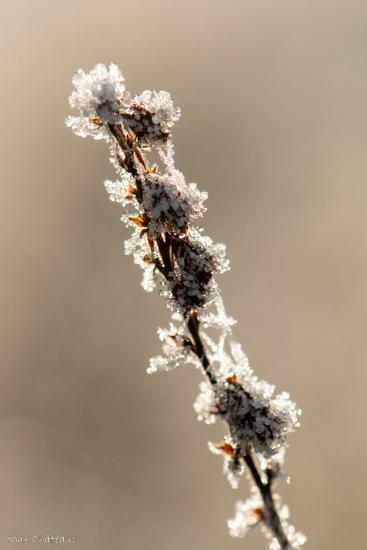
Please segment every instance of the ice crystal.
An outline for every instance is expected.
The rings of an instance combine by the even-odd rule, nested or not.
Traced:
[[[233,375],[223,383],[218,385],[214,388],[204,381],[200,385],[200,392],[195,403],[195,409],[199,419],[212,424],[218,416],[225,420],[228,425],[231,437],[236,447],[244,453],[249,445],[253,447],[256,452],[267,460],[280,451],[286,440],[286,436],[299,425],[298,417],[300,413],[294,403],[290,401],[287,394],[281,394],[272,399],[272,393],[261,392],[262,384],[253,383],[251,393],[237,381],[237,377]]]
[[[240,459],[238,454],[236,450],[230,437],[226,436],[223,443],[217,444],[216,445],[211,442],[208,443],[209,450],[213,453],[223,455],[224,460],[223,467],[223,472],[232,488],[237,489],[239,484],[239,480],[241,476],[244,472],[244,466]]]
[[[125,88],[124,83],[124,79],[117,65],[112,62],[108,68],[102,64],[97,64],[89,73],[85,73],[81,68],[75,74],[72,81],[75,89],[72,93],[69,99],[71,107],[78,109],[82,117],[88,118],[96,116],[104,122],[111,122],[115,120],[115,115],[119,109],[119,104],[122,98]]]
[[[268,471],[271,475],[272,479],[276,479],[278,478],[287,483],[290,483],[290,478],[284,467],[285,456],[286,450],[286,445],[284,445],[275,453],[269,458],[265,458],[262,454],[258,456],[259,464],[262,471]]]
[[[214,273],[224,270],[224,264],[223,260],[224,252],[221,247],[212,244],[211,240],[199,236],[191,233],[190,237],[182,239],[175,239],[172,244],[176,260],[177,269],[175,278],[172,285],[172,292],[174,299],[177,304],[179,309],[184,315],[194,308],[202,308],[213,296],[214,287],[210,284]]]
[[[268,512],[264,507],[264,503],[258,490],[255,486],[251,486],[251,496],[245,501],[238,501],[235,506],[235,517],[227,521],[231,537],[243,538],[250,529],[262,520],[264,533],[269,542],[269,550],[300,550],[307,540],[305,535],[297,531],[289,522],[289,510],[287,505],[281,505],[281,501],[279,495],[274,495],[275,506],[279,517],[280,523],[288,542],[286,548],[280,545],[279,540],[275,537],[271,528],[272,520]]]
[[[255,451],[266,458],[270,458],[274,454],[285,444],[286,436],[298,426],[298,412],[294,404],[289,399],[289,395],[284,393],[272,398],[272,390],[263,383],[253,383],[252,392],[238,383],[236,379],[229,378],[224,384],[218,387],[216,393],[218,401],[218,413],[225,419],[228,424],[231,436],[240,449],[245,452],[248,445],[252,446]]]
[[[281,505],[281,500],[278,495],[274,495],[278,513],[284,533],[288,541],[288,545],[285,550],[300,550],[307,541],[307,537],[301,532],[297,532],[294,526],[289,523],[289,509],[287,505]],[[269,541],[269,550],[281,550],[282,547],[269,526],[271,522],[271,518],[267,518],[265,514],[264,519],[264,529],[265,535]]]
[[[186,326],[181,322],[173,322],[178,318],[174,315],[169,327],[165,329],[161,328],[158,329],[158,334],[159,338],[163,343],[162,347],[163,355],[156,356],[150,359],[149,365],[147,372],[150,374],[160,371],[169,371],[183,365],[189,365],[200,366],[200,363],[192,353],[191,347],[189,339],[185,335]]]
[[[176,169],[162,176],[158,174],[149,174],[144,180],[144,184],[142,193],[143,205],[149,219],[149,230],[154,235],[162,233],[168,227],[179,233],[184,231],[195,219],[203,215],[205,208],[203,204],[207,197],[207,193],[198,191],[196,183],[186,184],[183,174]]]
[[[216,422],[216,405],[215,394],[212,387],[209,382],[205,380],[200,382],[199,387],[199,393],[193,405],[199,421],[203,421],[208,424],[212,424]]]
[[[133,99],[129,112],[126,112],[125,117],[129,126],[140,139],[144,139],[150,142],[156,140],[166,140],[170,134],[170,129],[180,116],[180,108],[174,107],[171,95],[165,91],[154,91],[146,90]]]
[[[244,537],[251,528],[257,524],[258,524],[262,517],[263,513],[263,502],[259,492],[256,488],[252,488],[252,495],[245,501],[238,501],[235,506],[235,517],[227,521],[231,537]]]
[[[72,130],[77,136],[85,138],[85,137],[90,136],[97,140],[102,140],[100,139],[108,140],[109,138],[108,132],[105,127],[100,125],[96,119],[70,116],[65,119],[66,126],[72,129]]]
[[[141,283],[143,289],[147,292],[151,292],[155,289],[156,285],[156,278],[157,280],[154,264],[151,264],[144,267],[142,280]]]
[[[111,201],[119,203],[123,206],[126,206],[131,203],[132,196],[131,195],[131,188],[133,181],[131,177],[128,173],[125,173],[125,177],[120,181],[120,180],[113,181],[107,180],[103,183]]]

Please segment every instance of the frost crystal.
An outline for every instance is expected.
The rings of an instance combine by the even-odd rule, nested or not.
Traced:
[[[307,538],[302,532],[297,532],[293,525],[288,522],[289,516],[289,510],[287,505],[281,505],[281,501],[279,496],[275,495],[276,506],[283,530],[287,539],[288,544],[285,550],[300,550],[303,545],[307,542]],[[269,550],[282,550],[282,547],[277,539],[272,532],[269,526],[271,520],[265,516],[264,518],[265,524],[265,535],[269,541]]]
[[[306,539],[288,523],[287,507],[281,507],[279,498],[272,493],[272,482],[277,478],[286,478],[283,466],[288,435],[299,425],[299,411],[286,393],[275,394],[274,386],[256,377],[242,348],[231,333],[236,320],[226,314],[220,291],[215,276],[229,269],[225,245],[213,243],[195,224],[204,215],[207,193],[199,190],[195,183],[187,183],[183,175],[175,166],[171,129],[180,116],[180,109],[174,106],[170,93],[163,91],[146,91],[134,96],[125,90],[124,79],[118,67],[112,63],[108,67],[99,63],[88,74],[79,68],[73,78],[73,90],[69,99],[70,105],[81,113],[79,117],[67,117],[66,124],[78,136],[106,140],[110,151],[110,159],[118,175],[118,180],[103,183],[110,200],[123,209],[121,218],[131,234],[124,244],[125,251],[143,271],[142,287],[149,292],[157,287],[172,311],[172,319],[168,328],[158,330],[163,352],[150,360],[148,372],[169,371],[181,366],[191,365],[202,370],[207,377],[200,384],[194,407],[198,420],[211,424],[218,419],[223,421],[228,431],[222,443],[209,445],[210,451],[223,456],[223,471],[232,487],[236,489],[244,472],[255,481],[247,502],[237,502],[235,517],[227,522],[231,536],[241,537],[254,525],[261,523],[270,544],[270,550],[298,550]],[[150,163],[145,155],[153,148],[158,154],[160,165]]]
[[[100,139],[108,140],[108,133],[106,129],[98,124],[98,121],[92,119],[88,119],[81,117],[68,116],[65,121],[66,126],[72,129],[72,130],[77,136],[85,138],[85,137],[90,136],[97,140],[102,140]]]
[[[143,190],[143,204],[149,219],[149,230],[154,235],[161,233],[168,227],[178,233],[182,232],[187,229],[188,225],[205,212],[205,208],[203,204],[207,197],[207,193],[199,191],[195,183],[186,184],[183,174],[177,170],[175,170],[162,176],[155,174],[150,174],[145,178]]]
[[[201,238],[192,233],[192,238],[178,239],[173,242],[173,250],[175,255],[177,268],[176,272],[177,276],[172,285],[172,292],[174,299],[180,310],[184,315],[194,308],[202,308],[213,297],[213,288],[211,281],[214,273],[223,270],[223,249],[217,247],[207,238]]]
[[[197,415],[198,421],[203,421],[208,424],[215,423],[216,419],[216,411],[215,404],[216,406],[215,396],[214,392],[209,382],[205,381],[201,381],[199,385],[200,392],[197,397],[194,403],[194,409]]]
[[[239,480],[241,476],[244,472],[244,467],[243,463],[239,460],[239,454],[237,453],[232,441],[228,436],[226,436],[224,442],[219,444],[215,445],[211,442],[208,443],[209,450],[215,454],[222,454],[224,458],[223,471],[224,475],[227,477],[229,483],[233,489],[237,489],[239,484]]]
[[[109,195],[110,201],[119,203],[123,206],[126,206],[131,203],[131,188],[133,181],[130,175],[126,173],[125,177],[120,181],[118,180],[114,181],[106,180],[104,184],[106,190]]]
[[[235,516],[228,521],[229,532],[232,537],[244,537],[250,529],[262,520],[264,523],[264,531],[266,536],[269,541],[269,550],[299,550],[305,543],[307,539],[302,533],[296,532],[295,528],[288,523],[289,513],[287,506],[280,506],[280,499],[276,495],[276,504],[282,528],[287,538],[288,546],[281,546],[277,538],[275,538],[270,527],[271,522],[271,518],[267,517],[267,512],[264,508],[264,504],[257,488],[253,486],[251,496],[245,502],[241,501],[237,502],[235,508]]]
[[[165,141],[169,135],[170,129],[180,116],[180,108],[174,107],[171,96],[167,91],[152,91],[146,90],[134,98],[132,102],[130,111],[125,114],[126,118],[130,127],[138,137],[149,140],[161,140]]]
[[[253,487],[252,496],[245,501],[237,501],[235,508],[235,515],[233,519],[228,520],[229,533],[233,537],[244,537],[251,528],[260,522],[263,514],[263,504],[261,496],[257,490]]]
[[[171,323],[168,329],[158,328],[158,335],[163,344],[162,348],[163,352],[163,355],[154,357],[150,359],[149,367],[146,371],[150,374],[160,371],[169,371],[183,365],[190,365],[199,366],[200,364],[195,356],[191,353],[191,349],[188,338],[185,335],[185,325],[181,323],[177,323],[171,322]]]
[[[112,62],[108,68],[102,64],[98,64],[87,74],[83,70],[79,69],[75,74],[72,81],[75,89],[72,93],[69,100],[71,107],[78,109],[83,117],[98,117],[104,122],[111,122],[115,120],[114,117],[119,108],[119,104],[122,98],[125,87],[123,83],[124,79],[117,65]]]
[[[218,406],[218,412],[228,423],[231,436],[240,449],[245,452],[248,445],[252,445],[256,452],[268,459],[279,450],[285,442],[287,434],[295,429],[299,425],[298,418],[298,411],[290,400],[288,394],[281,394],[272,399],[272,392],[265,390],[262,383],[256,383],[248,390],[234,379],[229,378],[225,383],[217,388]]]

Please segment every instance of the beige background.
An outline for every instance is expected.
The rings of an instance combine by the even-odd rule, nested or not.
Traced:
[[[75,138],[63,125],[73,70],[115,60],[121,67],[132,92],[155,87],[170,90],[184,113],[175,130],[178,168],[210,194],[205,227],[214,238],[227,243],[233,269],[220,280],[228,310],[239,320],[236,334],[244,344],[259,375],[288,390],[304,411],[302,428],[292,438],[287,463],[293,484],[281,490],[291,507],[293,522],[311,538],[308,548],[342,550],[364,547],[366,503],[366,403],[367,193],[367,3],[358,0],[180,1],[1,0],[1,147],[2,192],[0,220],[1,250],[0,495],[0,549],[9,548],[8,537],[61,534],[77,537],[77,548],[88,550],[264,549],[262,536],[254,532],[244,541],[228,539],[225,520],[232,515],[234,501],[246,495],[246,485],[234,494],[221,473],[221,460],[207,452],[206,441],[218,437],[215,430],[197,423],[192,408],[200,375],[187,369],[149,378],[145,373],[148,358],[160,350],[155,327],[168,321],[168,313],[159,298],[141,292],[138,269],[121,252],[125,233],[117,208],[108,201],[101,182],[113,174],[104,144]]]

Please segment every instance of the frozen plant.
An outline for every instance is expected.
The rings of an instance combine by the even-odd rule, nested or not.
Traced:
[[[169,328],[157,330],[162,344],[162,354],[150,360],[148,372],[167,371],[183,365],[192,365],[200,369],[204,376],[194,408],[199,419],[209,424],[221,419],[228,429],[223,441],[209,446],[210,450],[224,457],[223,470],[233,488],[237,488],[244,473],[250,484],[250,496],[245,502],[237,501],[234,518],[228,521],[230,536],[241,537],[254,526],[259,524],[269,543],[269,549],[298,550],[307,539],[288,523],[288,508],[281,504],[280,498],[274,491],[275,484],[285,476],[283,463],[289,433],[298,428],[300,411],[285,392],[276,395],[274,386],[256,377],[241,346],[233,337],[232,330],[235,321],[226,314],[215,275],[230,269],[223,244],[214,244],[195,224],[204,215],[207,193],[199,191],[195,183],[187,183],[183,174],[175,168],[171,128],[179,118],[180,112],[167,92],[144,91],[135,97],[125,90],[124,79],[118,67],[112,63],[107,67],[99,63],[88,74],[79,68],[73,78],[74,89],[70,97],[70,105],[80,111],[80,116],[66,118],[66,124],[79,136],[105,140],[109,148],[111,162],[115,167],[119,180],[104,182],[109,198],[123,208],[122,219],[131,231],[130,238],[125,241],[125,250],[143,270],[142,286],[149,292],[158,287],[173,314]],[[148,161],[149,154],[153,149],[158,152],[161,167]]]

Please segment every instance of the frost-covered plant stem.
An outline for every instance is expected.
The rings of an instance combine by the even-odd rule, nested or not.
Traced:
[[[229,431],[224,442],[209,447],[224,456],[224,472],[235,489],[244,470],[252,484],[252,496],[244,503],[238,502],[236,517],[228,522],[232,536],[243,536],[249,528],[258,523],[262,524],[272,550],[297,550],[306,540],[287,523],[287,507],[281,507],[279,497],[273,493],[273,485],[282,475],[286,437],[298,424],[298,411],[285,393],[273,397],[274,387],[257,379],[249,365],[246,356],[231,334],[234,320],[226,315],[219,290],[214,280],[214,274],[229,269],[222,245],[215,245],[193,225],[194,220],[203,214],[206,194],[198,191],[196,184],[186,184],[184,177],[174,166],[171,126],[179,118],[179,110],[173,106],[170,96],[165,92],[145,92],[133,98],[125,90],[121,73],[112,63],[109,68],[98,64],[89,74],[79,70],[73,80],[75,89],[70,98],[71,105],[79,109],[82,117],[68,117],[66,122],[77,135],[107,140],[111,153],[111,159],[122,181],[105,183],[111,199],[125,207],[133,206],[135,215],[124,214],[122,218],[129,227],[136,227],[132,236],[126,244],[126,253],[133,253],[135,262],[144,269],[143,286],[149,291],[158,283],[173,312],[170,329],[158,331],[163,344],[163,355],[152,359],[148,371],[169,370],[181,364],[193,364],[204,372],[207,380],[200,385],[201,392],[194,406],[199,418],[210,424],[220,417],[227,425]],[[165,169],[161,171],[147,161],[146,154],[153,148],[157,149]],[[214,341],[205,329],[220,329],[218,342]]]
[[[240,458],[244,460],[247,465],[255,483],[261,494],[264,504],[263,519],[274,534],[278,541],[282,549],[289,549],[290,545],[281,525],[281,522],[273,500],[271,487],[272,483],[271,472],[268,473],[266,482],[263,482],[258,471],[250,450],[245,453],[240,453]],[[190,314],[187,323],[187,328],[192,338],[191,348],[201,362],[203,370],[207,377],[211,385],[215,386],[217,382],[216,378],[205,352],[203,343],[200,336],[200,322],[197,317],[196,312]],[[140,151],[136,148],[131,148],[118,129],[112,125],[109,125],[112,134],[115,138],[125,155],[125,162],[126,168],[135,179],[137,190],[141,189],[141,183],[135,163],[139,158],[139,162],[146,166],[146,163]],[[157,266],[168,282],[169,280],[169,274],[173,272],[169,250],[169,235],[165,234],[163,237],[159,236],[157,242],[161,257],[159,262],[157,262]],[[137,198],[141,195],[141,191],[138,191]]]
[[[242,456],[249,469],[256,485],[261,494],[264,506],[263,516],[262,520],[266,523],[273,533],[282,549],[292,548],[283,529],[281,521],[273,499],[272,490],[272,477],[271,470],[267,471],[266,482],[263,481],[258,471],[250,450]]]
[[[266,523],[273,533],[282,549],[287,549],[291,548],[287,537],[284,531],[276,508],[274,502],[272,494],[272,479],[271,470],[267,471],[266,482],[263,481],[258,471],[250,449],[243,453],[239,453],[241,457],[247,465],[256,486],[260,492],[263,500],[264,508],[262,520]],[[212,385],[216,385],[216,380],[205,353],[199,332],[199,323],[195,317],[191,316],[188,322],[188,329],[194,340],[195,344],[194,351],[202,363],[204,371]]]

